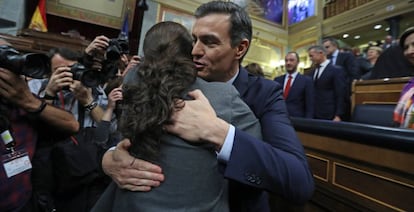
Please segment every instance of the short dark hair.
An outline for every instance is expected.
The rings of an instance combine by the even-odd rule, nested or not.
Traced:
[[[236,4],[232,2],[218,1],[212,1],[201,5],[195,12],[195,17],[198,19],[206,16],[212,14],[219,14],[230,15],[230,27],[229,32],[231,40],[231,46],[234,47],[238,45],[242,39],[248,39],[250,44],[252,37],[252,25],[251,20],[247,12],[243,8]]]
[[[332,44],[338,48],[339,48],[339,42],[334,38],[331,37],[323,39],[323,42],[321,43],[324,43],[328,41]]]
[[[310,47],[309,46],[308,51],[315,50],[315,51],[324,53],[326,56],[327,54],[326,50],[323,46],[319,45],[314,45]]]
[[[264,73],[262,67],[257,63],[250,63],[246,65],[245,68],[248,72],[256,76],[259,76],[264,77]]]
[[[72,50],[68,48],[62,47],[58,48],[53,48],[49,50],[48,55],[50,59],[57,54],[58,54],[64,58],[65,59],[73,61],[78,61],[81,59],[82,55],[80,52]]]

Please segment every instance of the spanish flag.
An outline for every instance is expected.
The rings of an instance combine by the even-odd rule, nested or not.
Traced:
[[[47,28],[46,13],[46,9],[45,4],[46,4],[46,0],[39,0],[38,5],[32,17],[30,25],[29,24],[29,29],[32,29],[38,31],[46,32],[48,31]]]

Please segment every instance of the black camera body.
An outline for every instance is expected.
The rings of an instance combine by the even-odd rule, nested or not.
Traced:
[[[48,56],[44,54],[36,53],[21,54],[16,50],[9,46],[5,45],[0,45],[0,66],[11,71],[16,74],[21,75],[27,76],[32,78],[41,79],[46,77],[50,72],[50,60]]]
[[[71,66],[70,67],[70,71],[68,72],[71,72],[73,76],[73,80],[77,80],[82,82],[81,83],[87,87],[94,87],[98,86],[101,81],[102,75],[99,71],[94,70],[90,70],[86,68],[83,64],[79,63],[76,63]]]
[[[122,54],[129,54],[129,42],[127,39],[123,38],[113,38],[115,39],[110,39],[109,44],[109,45],[106,50],[106,58],[109,60],[118,60]]]

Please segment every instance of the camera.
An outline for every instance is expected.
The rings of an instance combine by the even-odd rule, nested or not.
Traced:
[[[16,50],[9,46],[5,45],[0,45],[0,66],[13,72],[16,74],[38,79],[45,78],[50,71],[50,60],[48,56],[44,54],[36,53],[21,54]]]
[[[129,43],[127,39],[123,38],[114,38],[116,39],[110,39],[109,44],[109,45],[106,50],[106,58],[111,61],[118,60],[122,54],[129,54]]]
[[[98,86],[101,81],[102,75],[103,74],[98,71],[94,70],[90,70],[86,68],[85,67],[83,64],[79,63],[76,63],[71,66],[70,67],[70,71],[68,72],[71,72],[73,76],[73,79],[76,80],[81,81],[82,84],[88,87],[94,87]]]

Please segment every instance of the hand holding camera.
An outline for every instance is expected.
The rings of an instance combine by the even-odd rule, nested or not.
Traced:
[[[139,56],[137,55],[133,55],[135,56],[132,56],[127,66],[122,74],[122,76],[125,76],[128,72],[129,71],[133,68],[140,64],[142,60],[143,59]]]
[[[58,67],[52,74],[47,85],[45,90],[46,94],[50,95],[51,96],[55,96],[57,92],[65,88],[69,88],[73,81],[73,75],[70,71],[71,68],[66,66],[61,66],[63,67]]]
[[[98,54],[104,55],[105,51],[109,45],[110,39],[105,36],[101,35],[102,36],[97,36],[87,47],[85,50],[85,53],[89,55],[93,55],[94,56]]]
[[[28,87],[26,82],[20,75],[16,75],[13,71],[7,70],[9,69],[0,68],[0,100],[4,99],[13,104],[26,110],[30,110],[33,105],[37,105],[36,102],[40,102],[33,95]]]
[[[108,102],[107,109],[112,109],[113,111],[116,107],[117,102],[122,100],[123,99],[122,88],[122,84],[121,86],[113,89],[108,95]]]
[[[74,97],[78,100],[81,105],[85,106],[91,103],[94,99],[92,95],[92,89],[84,86],[80,81],[76,80],[75,79],[71,85],[70,85],[69,89],[74,95]]]

